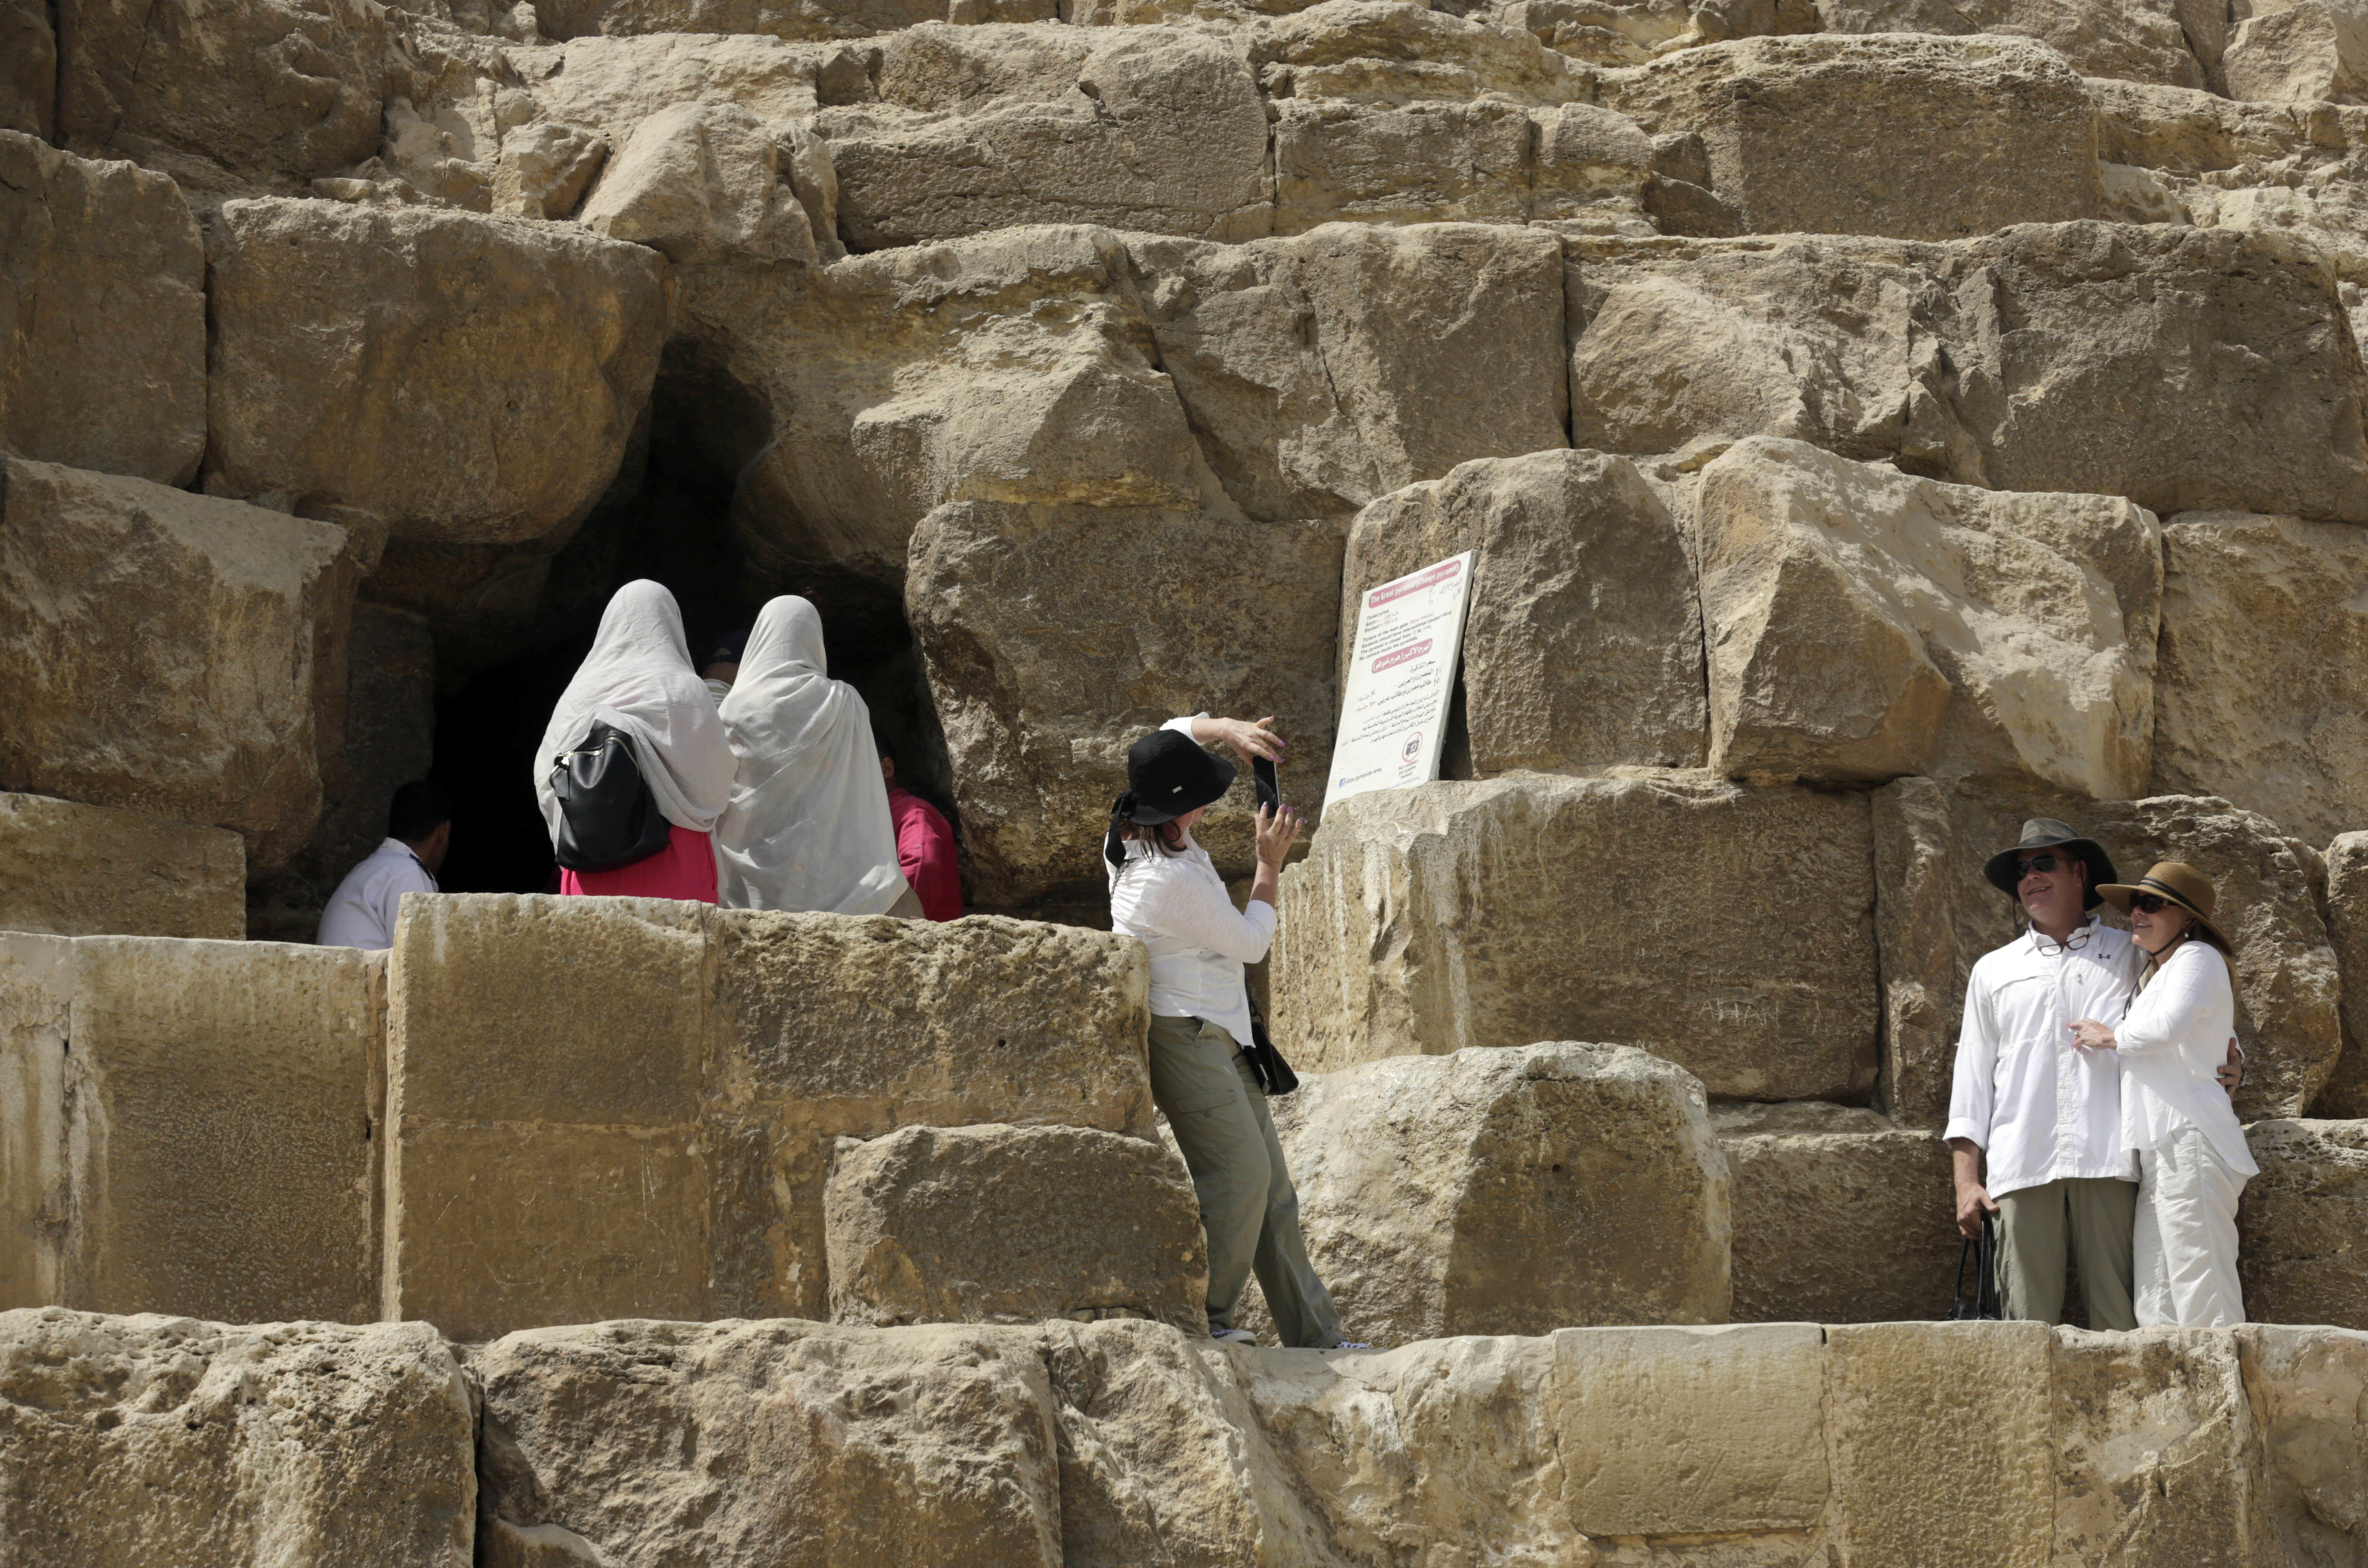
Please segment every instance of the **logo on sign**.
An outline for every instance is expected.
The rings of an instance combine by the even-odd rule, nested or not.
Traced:
[[[1417,759],[1421,750],[1423,736],[1421,732],[1417,731],[1408,735],[1402,748],[1402,760],[1410,764]]]

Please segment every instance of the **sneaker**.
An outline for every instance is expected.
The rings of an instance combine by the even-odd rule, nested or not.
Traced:
[[[1213,1340],[1230,1344],[1246,1344],[1255,1346],[1258,1342],[1255,1335],[1248,1331],[1237,1328],[1217,1328],[1212,1330],[1211,1336]]]
[[[1370,1343],[1343,1340],[1326,1348],[1334,1350],[1367,1350],[1373,1347]]]

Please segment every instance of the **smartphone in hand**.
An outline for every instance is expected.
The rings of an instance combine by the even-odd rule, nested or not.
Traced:
[[[1258,810],[1279,814],[1281,802],[1274,761],[1260,757],[1253,759],[1253,777]]]

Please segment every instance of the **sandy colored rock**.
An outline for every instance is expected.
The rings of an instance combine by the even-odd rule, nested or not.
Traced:
[[[2357,1548],[2363,1519],[2368,1521],[2368,1426],[2358,1415],[2368,1393],[2368,1335],[2252,1324],[2235,1329],[2242,1372],[2254,1412],[2263,1484],[2279,1543],[2290,1562],[2335,1561]]]
[[[2105,3],[2074,3],[2070,0],[1974,0],[1967,4],[1937,4],[1930,0],[1818,0],[1815,10],[1824,33],[1898,33],[2018,35],[2052,47],[2081,77],[2108,78],[2194,89],[2204,86],[2204,65],[2181,22],[2192,16],[2204,33],[2214,17],[2211,7],[2180,4],[2176,0],[2109,0]]]
[[[0,927],[67,936],[108,934],[238,939],[245,936],[245,846],[236,834],[111,808],[85,805],[38,795],[0,793]]]
[[[2101,200],[2092,111],[2079,78],[2052,49],[2014,38],[1819,37],[1741,40],[1678,51],[1651,64],[1603,74],[1597,102],[1637,119],[1649,133],[1691,131],[1702,138],[1715,195],[1736,210],[1744,233],[1865,233],[1930,241],[1980,234],[2015,223],[2049,223],[2094,217]]]
[[[562,228],[421,209],[374,210],[329,202],[269,200],[225,205],[211,245],[209,491],[353,506],[379,517],[399,539],[452,542],[518,542],[547,536],[580,521],[614,475],[654,377],[665,323],[664,261],[649,250]]]
[[[833,222],[836,190],[825,148],[796,122],[768,123],[737,105],[687,105],[664,110],[642,121],[585,201],[579,221],[598,234],[650,245],[678,264],[711,263],[728,259],[816,265],[838,249]],[[814,167],[821,178],[809,177],[812,207],[796,174],[802,161]]]
[[[946,743],[965,832],[965,874],[975,904],[1009,906],[1056,890],[1099,900],[1105,877],[1098,824],[1125,785],[1125,753],[1139,737],[1181,713],[1272,714],[1288,747],[1280,778],[1285,796],[1308,812],[1320,801],[1334,737],[1334,622],[1340,572],[1340,528],[1328,523],[1261,523],[1192,513],[967,503],[936,509],[914,534],[905,600]],[[1252,869],[1249,780],[1245,776],[1199,835],[1226,876]]]
[[[1733,776],[1879,780],[1905,774],[2028,778],[2099,798],[2143,793],[2153,744],[2152,659],[2162,593],[2161,538],[2150,515],[2123,499],[2081,495],[2009,495],[1906,476],[1885,466],[1855,463],[1803,442],[1751,437],[1704,469],[1698,496],[1712,767]]]
[[[2239,1209],[2240,1256],[2247,1316],[2259,1323],[2319,1324],[2356,1329],[2368,1328],[2368,1121],[2276,1119],[2254,1122],[2247,1135],[2260,1174],[2246,1184]]]
[[[832,1312],[837,1321],[883,1325],[932,1322],[1032,1324],[1061,1317],[1130,1315],[1206,1332],[1207,1265],[1199,1208],[1184,1169],[1160,1142],[1084,1128],[985,1125],[953,1129],[909,1127],[868,1142],[839,1140],[825,1199]]]
[[[2331,1076],[2340,1046],[2336,962],[2314,888],[2324,875],[2317,850],[2283,834],[2275,823],[2211,798],[2164,796],[2132,801],[2089,801],[2044,791],[2016,791],[1910,778],[1874,791],[1877,923],[1884,1017],[1882,1102],[1904,1125],[1937,1129],[1944,1124],[1966,976],[1980,955],[2017,937],[2017,907],[1981,878],[1986,858],[2018,840],[2023,820],[2048,815],[2075,824],[2108,848],[2120,873],[2135,877],[2160,859],[2180,859],[2214,875],[2223,920],[2237,942],[2237,1032],[2248,1058],[2236,1108],[2243,1119],[2300,1115]]]
[[[1472,767],[1483,778],[1515,768],[1581,773],[1622,765],[1693,767],[1702,760],[1704,727],[1701,603],[1681,525],[1629,460],[1582,450],[1460,464],[1445,477],[1390,494],[1364,507],[1351,525],[1343,573],[1338,655],[1346,667],[1364,594],[1384,583],[1469,549],[1478,552],[1463,645],[1462,682]]]
[[[1375,1058],[1577,1037],[1634,1044],[1691,1071],[1721,1097],[1852,1098],[1873,1082],[1875,1030],[1868,829],[1862,801],[1786,787],[1749,789],[1689,773],[1652,773],[1586,780],[1530,775],[1364,794],[1334,806],[1304,861],[1286,871],[1273,971],[1276,1040],[1298,1067],[1326,1072]],[[1783,911],[1738,944],[1728,891],[1739,878],[1754,885],[1758,908]],[[1683,890],[1696,890],[1718,909],[1689,914]],[[1602,897],[1555,898],[1550,889],[1600,889]],[[1672,993],[1666,977],[1681,972],[1690,984]]]
[[[548,38],[575,38],[591,34],[621,35],[699,33],[766,34],[791,40],[865,36],[948,18],[946,0],[546,0],[537,7],[538,28]],[[1006,20],[1050,19],[1049,4],[1042,18],[1017,15],[992,18]],[[1004,7],[1022,11],[1024,5]]]
[[[2230,96],[2248,100],[2358,103],[2368,94],[2368,17],[2340,0],[2300,0],[2299,4],[2261,11],[2237,24],[2222,61]]]
[[[121,163],[96,163],[54,151],[33,137],[0,129],[0,446],[23,457],[180,485],[194,476],[205,442],[205,282],[203,246],[187,203],[170,180]],[[0,6],[0,61],[9,60],[7,9]]]
[[[484,1540],[495,1562],[602,1562],[619,1568],[655,1568],[693,1552],[700,1561],[840,1568],[915,1564],[1058,1566],[1062,1520],[1052,1392],[1035,1330],[930,1326],[879,1331],[781,1321],[712,1324],[620,1323],[512,1334],[472,1358],[484,1399]]]
[[[70,938],[0,930],[0,1130],[6,1137],[0,1144],[0,1310],[43,1305],[63,1298],[66,1262],[55,1239],[70,1221],[74,1199],[66,1131],[66,1054],[73,994],[74,943]]]
[[[1329,222],[1395,223],[1449,221],[1519,223],[1529,211],[1533,129],[1529,112],[1520,105],[1488,101],[1383,106],[1319,99],[1284,99],[1275,128],[1276,194],[1275,232],[1295,235]]]
[[[468,1385],[451,1350],[423,1324],[273,1324],[249,1327],[163,1316],[109,1317],[50,1309],[0,1313],[0,1464],[13,1479],[0,1513],[0,1533],[20,1559],[59,1568],[179,1568],[193,1563],[305,1562],[325,1568],[468,1568],[476,1500],[475,1424]]]
[[[1275,98],[1338,98],[1373,101],[1446,100],[1484,97],[1540,106],[1588,100],[1590,74],[1520,28],[1489,24],[1479,17],[1394,0],[1328,0],[1254,24],[1244,42],[1264,88]]]
[[[0,689],[10,693],[10,723],[0,738],[0,786],[236,830],[246,841],[249,864],[266,869],[283,862],[311,832],[320,805],[316,713],[325,686],[342,687],[353,567],[345,529],[139,481],[0,457]]]
[[[2163,531],[2166,552],[2161,646],[2156,678],[2154,791],[2223,797],[2278,822],[2286,831],[2317,845],[2368,822],[2368,790],[2350,763],[2368,744],[2368,684],[2354,679],[2368,651],[2368,542],[2356,528],[2230,513],[2205,513],[2171,518]]]
[[[955,28],[926,23],[884,39],[876,73],[879,103],[824,109],[815,125],[828,140],[839,183],[839,222],[851,249],[862,251],[956,239],[984,231],[1035,223],[1082,222],[1220,240],[1249,239],[1269,232],[1273,213],[1264,109],[1247,65],[1221,40],[1179,30],[1141,27],[1104,33],[1051,24]]]
[[[1813,1323],[1719,1326],[1569,1329],[1552,1335],[1561,1402],[1565,1499],[1574,1527],[1589,1536],[1633,1536],[1804,1528],[1818,1524],[1828,1496],[1824,1335]]]
[[[1733,1177],[1733,1318],[1738,1322],[1858,1323],[1937,1319],[1949,1300],[1959,1259],[1949,1152],[1934,1133],[1898,1128],[1873,1111],[1804,1102],[1765,1108],[1730,1103],[1713,1108],[1713,1123]]]
[[[2027,1567],[2047,1563],[2055,1506],[2050,1329],[2037,1322],[1843,1324],[1826,1330],[1826,1416],[1832,1466],[1832,1492],[1844,1560]],[[1946,1472],[1955,1483],[1933,1487],[1929,1478]]]
[[[1728,1307],[1729,1183],[1698,1085],[1684,1072],[1637,1050],[1558,1043],[1387,1060],[1309,1078],[1289,1107],[1285,1153],[1299,1196],[1310,1256],[1356,1337],[1395,1343],[1462,1334],[1542,1333],[1584,1324],[1724,1322]]]
[[[2339,835],[2325,853],[2327,878],[2325,909],[2328,936],[2337,961],[2340,990],[2341,1050],[2330,1076],[2308,1108],[2313,1115],[2325,1118],[2368,1118],[2368,1051],[2360,1042],[2368,1039],[2368,834]]]

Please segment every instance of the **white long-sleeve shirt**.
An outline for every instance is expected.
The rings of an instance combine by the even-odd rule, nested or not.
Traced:
[[[408,846],[391,836],[347,874],[325,905],[316,937],[317,945],[347,947],[375,950],[391,949],[402,893],[408,892],[437,892],[438,883]]]
[[[1264,960],[1277,927],[1274,907],[1261,899],[1236,912],[1210,856],[1187,835],[1183,850],[1171,856],[1157,845],[1139,840],[1125,843],[1126,862],[1108,869],[1113,931],[1143,941],[1150,954],[1150,1007],[1155,1016],[1199,1017],[1224,1027],[1240,1046],[1252,1038],[1244,965]],[[1191,737],[1191,716],[1164,725]]]
[[[2228,1095],[2216,1079],[2235,1028],[2235,996],[2225,956],[2203,941],[2190,938],[2175,947],[2128,1007],[2115,1032],[2122,1063],[2122,1139],[2133,1150],[2153,1150],[2187,1127],[2200,1128],[2223,1162],[2248,1177],[2260,1174]]]
[[[2030,932],[1978,960],[1969,979],[1945,1139],[1966,1138],[1987,1153],[1987,1188],[1994,1196],[2066,1178],[2136,1179],[2135,1158],[2122,1136],[2121,1067],[2112,1051],[2081,1050],[2073,1044],[2070,1025],[2085,1017],[2117,1028],[2133,992],[2141,955],[2128,934],[2101,926],[2093,917],[2064,945]]]

